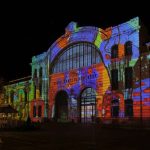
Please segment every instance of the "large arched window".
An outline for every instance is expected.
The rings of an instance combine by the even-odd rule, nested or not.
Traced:
[[[89,66],[93,64],[100,63],[102,61],[99,53],[95,45],[94,45],[90,43],[79,43],[72,45],[65,49],[62,54],[58,57],[52,69],[53,74],[54,73],[68,71],[72,69],[78,68],[86,66]]]

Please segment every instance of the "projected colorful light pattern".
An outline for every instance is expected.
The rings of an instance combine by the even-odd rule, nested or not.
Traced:
[[[87,26],[83,27],[77,27],[77,23],[72,22],[66,27],[65,34],[62,36],[51,45],[47,52],[32,58],[32,78],[30,81],[30,90],[29,94],[30,108],[30,116],[33,121],[39,121],[37,114],[35,119],[33,115],[33,107],[36,106],[41,105],[42,109],[42,114],[39,118],[53,118],[55,111],[55,98],[58,92],[62,90],[67,92],[68,97],[68,119],[77,121],[80,116],[79,109],[78,110],[80,98],[82,91],[88,87],[93,88],[96,92],[96,117],[102,118],[112,118],[112,100],[117,99],[119,100],[119,118],[125,118],[125,103],[127,99],[133,100],[133,117],[141,118],[141,116],[144,118],[150,118],[150,72],[149,74],[150,66],[150,53],[145,53],[140,56],[139,48],[140,46],[139,36],[140,27],[139,22],[139,18],[137,17],[115,27],[109,27],[104,30],[96,27],[91,27]],[[77,43],[81,43],[86,42],[95,45],[100,53],[100,56],[103,62],[96,64],[90,66],[78,68],[68,71],[53,74],[52,69],[56,60],[60,57],[58,57],[69,45],[73,45]],[[133,73],[133,86],[130,88],[125,88],[125,67],[132,67]],[[112,87],[111,83],[112,81],[111,70],[116,69],[118,70],[118,89],[112,91]],[[10,91],[13,90],[14,91],[20,89],[21,85],[25,86],[25,82],[5,86],[6,93],[10,100]],[[132,53],[130,56],[126,56],[125,51],[125,45],[128,41],[132,41]],[[20,105],[22,101],[21,99],[25,99],[22,93],[22,98],[15,94],[13,102],[14,106]],[[118,46],[118,56],[115,58],[111,58],[112,48],[115,44]],[[39,72],[40,68],[42,68],[42,93],[43,94],[39,95],[40,90],[39,87],[40,81],[41,83]],[[28,114],[23,112],[26,107],[16,109],[23,113],[24,118]],[[37,70],[37,75],[36,80],[34,77],[35,70]],[[34,93],[36,90],[36,99]],[[144,70],[145,74],[142,74]],[[36,115],[38,112],[36,109]]]

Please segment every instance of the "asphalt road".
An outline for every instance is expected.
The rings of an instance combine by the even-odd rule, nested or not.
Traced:
[[[2,142],[4,142],[0,144],[0,150],[146,150],[150,149],[150,130],[132,129],[109,128],[103,128],[98,125],[94,125],[72,124],[53,124],[49,123],[44,125],[40,129],[32,131],[0,131],[0,137],[2,138]]]

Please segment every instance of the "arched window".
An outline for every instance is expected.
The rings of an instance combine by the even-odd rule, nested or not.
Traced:
[[[65,49],[62,54],[59,55],[52,69],[53,74],[54,73],[68,71],[72,69],[84,67],[99,63],[102,61],[99,53],[95,45],[94,45],[90,43],[78,43],[73,45],[72,45]]]
[[[125,56],[129,56],[132,55],[132,42],[131,41],[127,41],[124,46],[125,46]]]
[[[113,59],[114,58],[118,58],[118,45],[116,44],[117,45],[113,45],[111,49],[111,58]]]

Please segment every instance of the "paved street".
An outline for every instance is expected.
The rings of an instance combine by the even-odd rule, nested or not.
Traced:
[[[96,150],[94,149],[103,150],[145,150],[150,148],[150,130],[128,129],[121,129],[103,128],[99,127],[101,126],[93,125],[71,124],[53,124],[47,123],[49,124],[45,124],[45,126],[40,129],[33,131],[0,131],[0,138],[1,136],[3,142],[0,146],[0,150]]]

